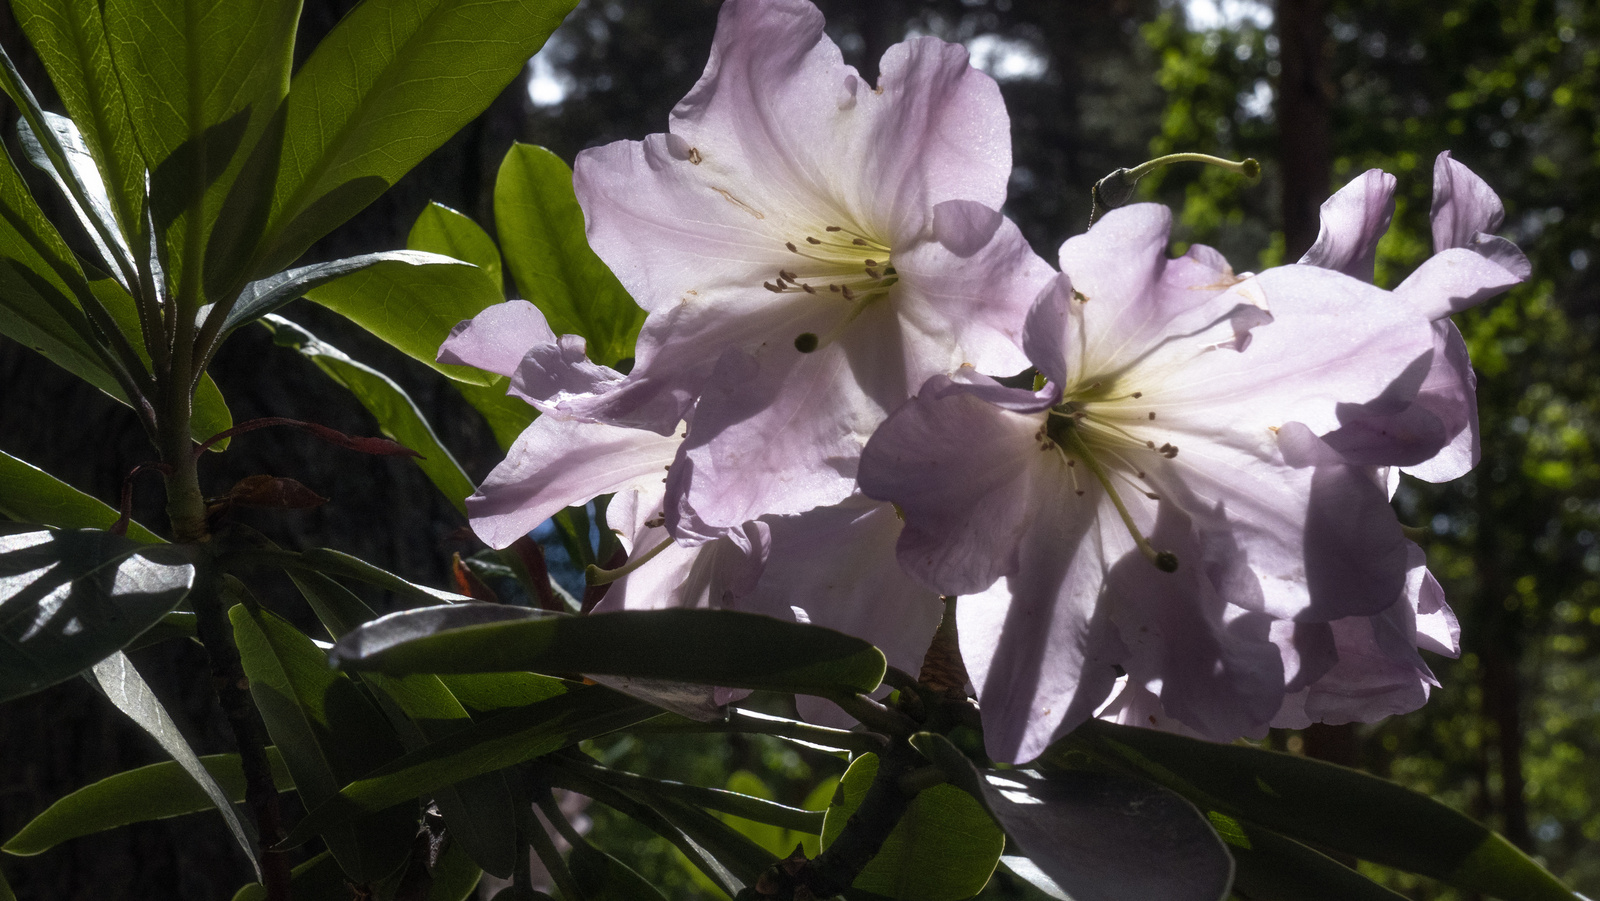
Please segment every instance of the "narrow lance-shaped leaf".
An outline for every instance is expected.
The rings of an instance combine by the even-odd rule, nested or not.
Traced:
[[[882,653],[864,641],[827,629],[753,614],[715,610],[632,611],[574,616],[476,602],[393,613],[355,630],[337,643],[330,656],[341,667],[398,674],[518,671],[599,673],[792,692],[821,693],[871,692],[878,686],[886,667]]]
[[[316,240],[359,211],[490,104],[506,85],[522,74],[526,62],[573,7],[575,0],[372,0],[357,7],[334,28],[296,75],[287,103],[286,143],[277,176],[271,219],[258,254],[257,274],[288,265]]]
[[[142,228],[140,213],[145,197],[145,162],[136,141],[120,81],[113,66],[99,0],[14,0],[13,7],[18,23],[41,60],[67,112],[81,132],[84,143],[101,173],[116,220],[124,235],[137,234]]]
[[[1,847],[6,853],[22,856],[40,854],[68,840],[134,823],[198,813],[212,809],[215,803],[177,761],[166,761],[119,773],[78,789],[53,803]],[[232,803],[244,802],[247,782],[237,753],[201,756],[198,760]],[[275,746],[266,749],[275,785],[280,792],[294,790],[294,784]]]
[[[480,268],[503,293],[502,259],[499,250],[490,236],[476,222],[459,212],[434,201],[429,204],[418,217],[408,234],[407,249],[440,254],[470,263]]]
[[[379,266],[396,266],[403,272],[405,267],[436,265],[463,267],[461,261],[436,254],[414,251],[387,251],[368,254],[287,270],[250,283],[241,292],[237,300],[224,318],[220,334],[224,336],[239,326],[273,312],[318,287],[369,268]]]
[[[383,374],[352,359],[336,348],[323,342],[296,324],[278,316],[271,316],[264,322],[273,330],[275,343],[295,350],[312,361],[324,374],[349,391],[374,417],[385,435],[420,454],[414,461],[434,485],[464,517],[465,499],[473,493],[474,486],[410,398],[399,385]]]
[[[623,357],[630,357],[645,315],[603,261],[590,248],[585,235],[585,220],[574,193],[571,170],[560,158],[540,146],[514,144],[502,164],[495,187],[496,224],[519,293],[542,311],[556,334],[578,334],[586,338],[588,355],[602,365],[615,366]]]
[[[32,693],[75,675],[127,645],[184,599],[193,581],[194,569],[179,548],[144,545],[105,532],[44,530],[31,525],[5,524],[0,525],[0,701]]]
[[[1512,901],[1574,901],[1578,896],[1504,838],[1438,801],[1382,779],[1312,759],[1246,747],[1214,744],[1171,734],[1092,721],[1053,753],[1064,753],[1072,741],[1089,741],[1091,747],[1144,771],[1209,808],[1303,842],[1348,853],[1358,858],[1435,878],[1464,889]]]
[[[256,852],[257,839],[253,826],[241,820],[228,795],[204,766],[177,728],[175,723],[126,655],[118,651],[92,667],[93,678],[112,703],[149,734],[190,776],[222,815],[229,830],[251,861],[259,880],[261,876],[260,862]]]
[[[312,810],[286,841],[291,845],[362,816],[477,775],[493,772],[659,715],[655,708],[597,686],[586,686],[472,725],[407,755],[350,784]]]
[[[280,748],[306,807],[318,806],[337,794],[341,786],[401,755],[400,742],[384,718],[346,676],[328,670],[321,652],[304,634],[268,611],[253,613],[240,604],[229,613],[253,699],[276,745]],[[355,821],[326,829],[322,836],[350,878],[359,883],[379,881],[403,865],[416,829],[415,808],[386,810],[401,798],[372,809]]]
[[[515,842],[516,813],[504,777],[497,773],[488,773],[439,790],[434,794],[452,838],[466,847],[472,859],[487,871],[507,879],[515,869],[517,850]],[[428,674],[394,679],[370,673],[364,680],[376,690],[375,698],[386,711],[409,752],[470,727],[473,719],[439,678]],[[289,574],[331,634],[338,637],[359,624],[376,618],[376,614],[348,589],[329,578],[315,573]]]

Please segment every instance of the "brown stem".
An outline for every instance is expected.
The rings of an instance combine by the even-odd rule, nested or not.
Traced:
[[[257,717],[242,664],[225,611],[226,607],[220,592],[221,576],[204,563],[190,598],[197,616],[197,633],[210,659],[213,687],[236,740],[246,781],[246,800],[257,825],[261,870],[268,901],[288,901],[291,870],[288,854],[274,847],[285,837],[277,790],[265,750],[267,739]]]

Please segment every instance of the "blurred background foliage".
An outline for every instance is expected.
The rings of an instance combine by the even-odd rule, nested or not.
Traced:
[[[1584,0],[950,0],[819,0],[847,60],[872,79],[884,48],[910,34],[960,41],[1000,83],[1012,117],[1015,166],[1007,210],[1044,257],[1087,225],[1090,184],[1112,170],[1178,149],[1260,159],[1264,176],[1252,185],[1214,169],[1171,168],[1144,179],[1140,195],[1176,210],[1175,252],[1196,241],[1219,247],[1241,272],[1295,260],[1315,236],[1315,206],[1351,177],[1375,166],[1399,177],[1395,223],[1379,248],[1378,284],[1392,288],[1431,252],[1428,216],[1434,155],[1446,148],[1490,182],[1506,202],[1505,233],[1533,259],[1534,277],[1510,295],[1458,318],[1478,370],[1484,461],[1471,476],[1440,487],[1407,479],[1396,498],[1404,521],[1426,530],[1429,559],[1462,623],[1462,659],[1430,659],[1442,685],[1422,711],[1373,725],[1270,735],[1272,746],[1359,766],[1444,800],[1496,827],[1585,894],[1600,894],[1600,582],[1600,359],[1600,5]],[[411,223],[431,199],[463,211],[491,230],[493,173],[512,139],[544,144],[569,162],[581,148],[655,132],[704,67],[719,4],[713,0],[586,0],[530,65],[527,78],[383,199],[311,251],[319,259],[402,246]],[[293,546],[341,546],[410,577],[444,585],[451,552],[471,550],[460,519],[406,463],[342,459],[288,438],[263,437],[216,464],[216,485],[262,470],[300,478],[336,503],[260,525]],[[0,448],[32,460],[79,460],[57,474],[110,501],[125,472],[146,457],[130,415],[0,338]],[[0,736],[0,830],[6,834],[64,792],[157,755],[76,683],[9,706]],[[133,897],[215,898],[244,879],[238,864],[204,822],[141,825],[71,853],[6,864],[22,897],[88,898],[117,883]],[[707,785],[760,782],[780,801],[815,806],[843,765],[823,754],[804,755],[765,740],[700,736],[649,744],[623,738],[602,749],[607,759],[640,772]],[[290,353],[252,329],[226,346],[215,372],[237,418],[282,414],[372,433],[371,419]],[[289,312],[321,336],[403,383],[474,478],[498,461],[492,434],[436,377],[334,317],[300,304]],[[665,847],[644,846],[622,819],[596,809],[595,839],[680,898],[703,893]],[[160,673],[193,672],[194,663],[139,662],[174,707],[210,724],[207,692]],[[300,46],[307,49],[353,4],[348,0],[307,3]],[[45,83],[10,18],[0,13],[0,38],[37,89]],[[1380,873],[1390,886],[1419,899],[1461,897]],[[1007,879],[996,879],[984,897],[1018,897]],[[226,735],[192,736],[204,749],[226,749]],[[14,110],[4,109],[5,139],[15,155]]]

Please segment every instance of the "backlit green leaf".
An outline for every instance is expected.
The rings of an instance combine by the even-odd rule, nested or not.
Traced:
[[[542,147],[517,143],[502,162],[495,189],[496,226],[520,295],[541,309],[555,334],[578,334],[586,338],[588,355],[597,363],[613,367],[623,357],[630,357],[645,315],[609,269],[590,248],[585,235],[584,217],[573,190],[571,170],[561,159]]]
[[[118,519],[118,512],[107,504],[74,488],[26,462],[0,451],[0,515],[19,522],[32,522],[56,528],[82,528],[107,529]],[[131,522],[127,533],[128,537],[141,542],[154,543],[162,540],[137,522]]]

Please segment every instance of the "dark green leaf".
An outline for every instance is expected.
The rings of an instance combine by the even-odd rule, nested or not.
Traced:
[[[316,240],[357,212],[489,105],[511,81],[521,75],[528,57],[537,51],[575,3],[568,0],[368,0],[343,18],[297,73],[287,103],[286,144],[276,182],[276,192],[261,259],[265,272],[288,265]]]
[[[118,652],[93,666],[93,678],[111,702],[151,736],[196,783],[221,814],[229,829],[255,867],[259,879],[261,872],[256,850],[257,838],[253,825],[241,820],[230,797],[204,767],[167,712],[125,654]]]
[[[400,674],[419,672],[452,673],[530,670],[551,673],[588,672],[790,692],[870,692],[878,686],[886,667],[883,654],[866,642],[828,629],[753,614],[716,610],[632,611],[574,616],[489,604],[458,604],[396,612],[364,626],[341,639],[330,656],[340,667]]]
[[[731,779],[727,790],[709,788],[668,780],[658,780],[618,770],[597,767],[593,772],[594,778],[624,790],[642,790],[658,796],[733,815],[753,823],[775,827],[779,833],[796,832],[817,835],[822,832],[824,811],[795,808],[771,800],[770,793],[755,775],[747,771],[738,771]],[[780,851],[785,855],[793,849],[795,842],[789,841]],[[779,848],[758,841],[771,852],[779,854]]]
[[[981,804],[964,790],[944,783],[921,791],[913,800],[876,855],[855,880],[853,887],[900,901],[958,901],[976,895],[987,882],[1004,849],[1005,836]],[[858,757],[844,774],[835,803],[829,805],[821,837],[825,849],[837,839],[850,816],[859,808],[878,771],[878,755],[866,754]]]
[[[214,803],[187,772],[175,761],[167,761],[116,774],[70,793],[39,814],[2,847],[5,852],[21,856],[37,855],[63,842],[132,823],[192,814],[212,809]],[[247,783],[237,754],[222,754],[199,757],[200,763],[234,804],[243,802]],[[268,747],[267,754],[278,790],[292,791],[294,784],[276,748]]]
[[[348,677],[328,670],[321,650],[294,627],[267,611],[253,613],[240,604],[230,611],[236,639],[255,703],[274,741],[282,753],[306,806],[311,809],[335,796],[341,786],[400,756],[401,743],[383,716]],[[417,828],[414,806],[386,809],[406,799],[402,797],[370,809],[354,821],[319,830],[344,870],[354,882],[377,882],[403,865]]]
[[[1228,897],[1234,864],[1207,819],[1181,796],[1148,781],[1116,775],[1048,767],[1044,769],[976,770],[946,737],[920,732],[912,742],[968,793],[975,793],[1030,859],[1076,901],[1119,901],[1130,898],[1212,901]]]
[[[409,603],[434,604],[443,601],[447,603],[471,601],[468,597],[411,583],[396,575],[350,555],[327,548],[315,548],[302,553],[278,553],[270,556],[269,561],[289,569],[303,569],[335,576],[354,579],[394,592]]]
[[[97,348],[96,338],[79,300],[90,296],[88,283],[70,250],[35,202],[8,156],[0,151],[0,334],[6,335],[125,403],[128,397],[108,367],[108,361]]]
[[[84,143],[100,169],[116,219],[125,235],[137,234],[142,228],[140,212],[145,194],[145,161],[136,141],[120,81],[114,70],[99,0],[13,0],[13,12],[45,68],[68,113],[81,131]]]
[[[331,852],[325,851],[294,867],[291,872],[290,895],[296,901],[350,901],[353,893],[345,874]],[[268,901],[268,896],[264,886],[259,883],[250,883],[241,888],[233,897],[232,901]]]
[[[542,147],[516,143],[503,161],[495,187],[495,214],[497,230],[520,295],[533,302],[544,313],[554,333],[583,335],[586,339],[588,355],[598,363],[614,367],[621,358],[630,356],[645,314],[586,242],[584,217],[573,190],[571,169],[558,157]]]
[[[269,126],[287,90],[300,0],[103,0],[105,28],[135,135],[150,168],[151,209],[157,228],[164,233],[166,273],[173,288],[198,306],[201,265],[207,238],[228,191],[258,139]]]
[[[407,249],[439,254],[468,262],[482,269],[503,293],[502,259],[493,240],[480,226],[463,214],[435,202],[426,207],[413,225],[407,240]]]
[[[306,292],[308,299],[338,312],[410,356],[457,381],[481,385],[491,384],[498,376],[470,367],[441,364],[436,361],[438,350],[454,326],[504,298],[487,273],[475,266],[450,260],[448,264],[418,266],[371,266]],[[426,258],[435,262],[450,259],[429,254]],[[403,251],[413,256],[422,256],[418,251]]]
[[[0,701],[35,692],[78,673],[127,645],[184,599],[193,581],[194,569],[178,548],[140,544],[105,532],[40,530],[36,525],[0,524]]]
[[[241,325],[271,313],[317,288],[371,268],[389,269],[395,272],[399,281],[404,281],[409,267],[441,266],[452,267],[465,271],[471,269],[458,261],[435,254],[415,251],[389,251],[367,254],[298,268],[278,273],[246,285],[224,319],[221,334],[226,334]]]
[[[453,844],[446,848],[432,872],[432,883],[425,901],[464,901],[474,895],[482,876],[482,870],[459,845]]]
[[[1162,732],[1091,722],[1077,734],[1094,748],[1142,770],[1205,807],[1314,845],[1342,851],[1361,859],[1436,878],[1456,886],[1511,901],[1573,901],[1577,897],[1558,880],[1500,836],[1440,802],[1381,779],[1313,759],[1234,745],[1219,745]]]
[[[1214,812],[1210,819],[1227,842],[1237,865],[1235,890],[1253,901],[1405,901],[1404,896],[1378,885],[1356,871],[1310,848],[1255,825],[1232,820]]]
[[[117,520],[119,514],[112,507],[93,497],[82,492],[27,463],[0,451],[0,515],[21,522],[33,522],[57,528],[84,528],[107,529]],[[160,542],[160,538],[138,523],[133,521],[128,528],[127,537],[143,542]]]
[[[313,804],[311,813],[296,828],[287,841],[293,845],[331,827],[474,776],[493,772],[644,720],[658,714],[654,708],[600,687],[588,686],[493,717],[430,744],[350,784],[323,803]]]
[[[586,842],[581,842],[573,847],[567,862],[581,897],[587,901],[666,901],[661,892],[626,865]]]
[[[309,359],[325,374],[352,393],[374,417],[385,435],[422,455],[412,459],[459,512],[465,515],[465,499],[474,492],[473,484],[424,418],[422,413],[399,385],[380,372],[355,361],[336,348],[321,341],[297,325],[279,316],[269,316],[265,323],[274,331],[274,340],[281,346],[291,347]]]
[[[480,867],[502,878],[510,878],[517,864],[516,815],[511,791],[502,773],[491,771],[436,790],[433,794],[453,841],[460,843]],[[368,673],[362,679],[375,689],[379,701],[398,711],[391,718],[410,753],[471,727],[473,719],[437,676],[423,675],[395,678]]]
[[[513,672],[509,673],[444,675],[440,678],[463,705],[473,712],[490,712],[507,708],[520,707],[553,697],[564,692],[567,686],[562,680],[532,673]]]

